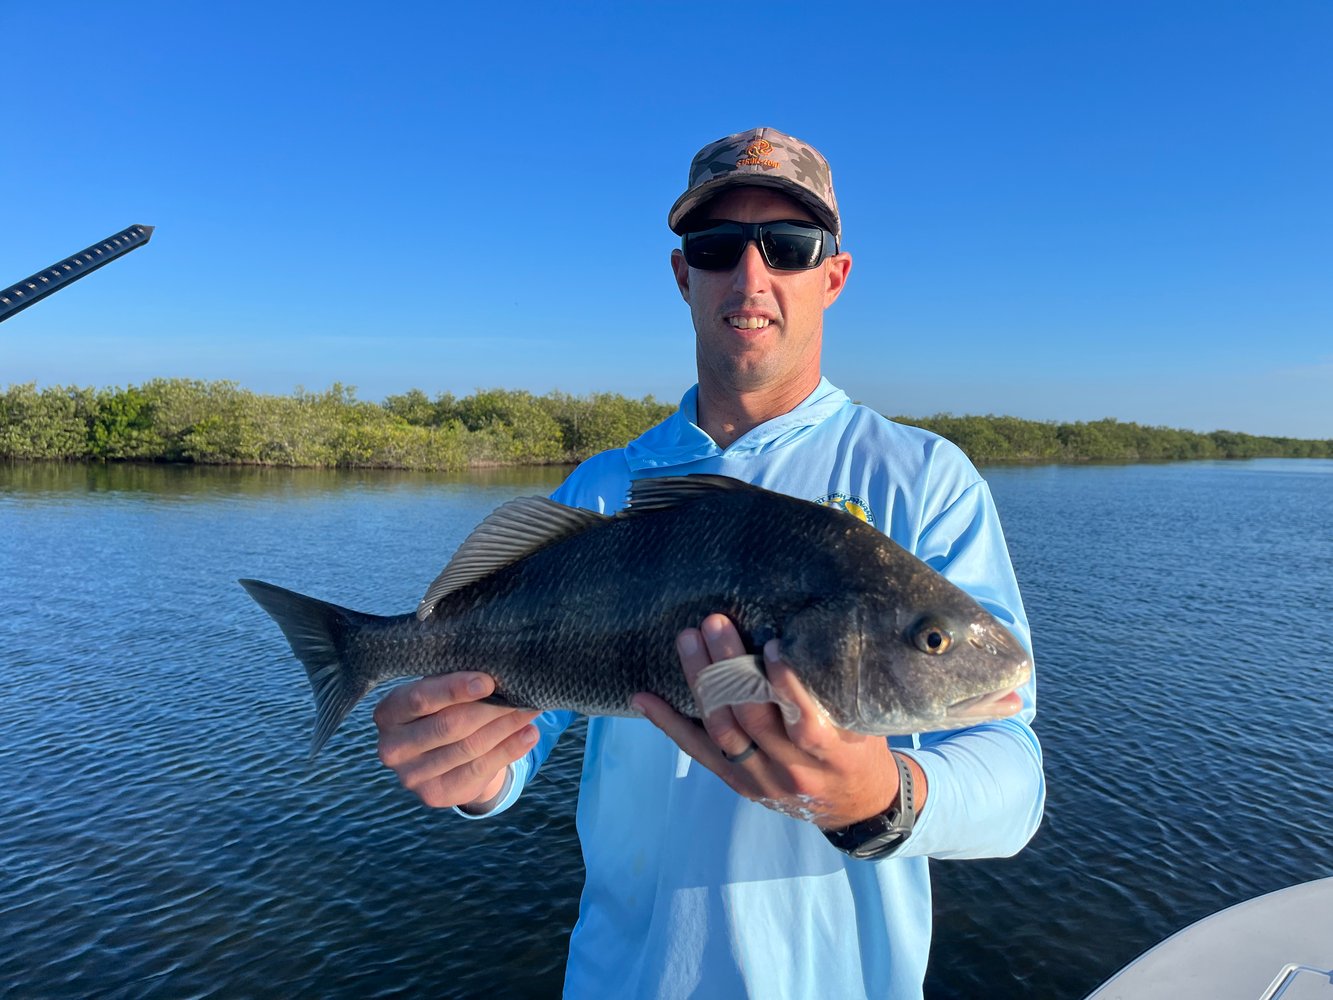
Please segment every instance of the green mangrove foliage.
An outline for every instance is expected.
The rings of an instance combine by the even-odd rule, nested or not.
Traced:
[[[470,466],[569,463],[623,444],[669,414],[675,408],[648,398],[634,400],[610,393],[581,398],[555,393],[539,397],[525,391],[487,390],[459,399],[447,393],[432,399],[416,388],[378,403],[356,400],[353,388],[337,384],[322,393],[299,390],[289,397],[255,393],[231,383],[158,378],[137,387],[100,389],[12,384],[0,397],[0,459],[125,460],[315,467],[371,467],[452,470]]]
[[[975,463],[1014,462],[1139,461],[1274,457],[1333,458],[1333,440],[1312,440],[1252,435],[1222,430],[1205,433],[1162,427],[1151,427],[1109,418],[1091,422],[1041,422],[1005,416],[958,416],[943,414],[927,418],[895,417],[896,421],[926,428],[956,443]]]
[[[352,388],[337,383],[326,391],[277,396],[254,393],[231,382],[159,379],[126,388],[37,387],[33,383],[12,385],[0,395],[0,459],[154,461],[306,467],[370,467],[451,470],[470,466],[570,463],[622,445],[668,415],[674,407],[647,397],[638,401],[608,392],[579,398],[558,392],[537,396],[525,391],[489,389],[459,399],[448,393],[431,398],[417,388],[377,403],[357,400]],[[896,417],[899,421],[924,427],[954,441],[977,463],[1012,461],[1120,461],[1268,457],[1333,457],[1333,440],[1302,440],[1217,431],[1207,434],[1107,420],[1084,423],[1037,422],[1009,417],[940,415],[928,418]]]

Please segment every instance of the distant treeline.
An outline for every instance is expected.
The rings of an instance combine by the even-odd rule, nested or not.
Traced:
[[[313,467],[364,467],[455,470],[472,466],[570,463],[627,442],[676,409],[649,397],[638,401],[608,393],[578,398],[557,392],[538,397],[525,391],[485,390],[460,399],[446,393],[433,399],[417,389],[375,403],[356,400],[353,389],[337,384],[322,392],[299,391],[289,396],[258,394],[224,381],[157,379],[137,387],[101,389],[12,385],[0,397],[0,459],[119,460]]]
[[[957,416],[942,414],[927,418],[895,417],[897,421],[928,429],[956,443],[975,463],[1012,462],[1138,461],[1275,457],[1306,458],[1333,458],[1333,439],[1315,440],[1261,436],[1223,430],[1204,433],[1161,427],[1151,427],[1109,418],[1088,422],[1042,422],[1003,416]]]
[[[353,389],[337,384],[325,391],[279,396],[254,393],[231,383],[158,378],[137,387],[103,389],[12,385],[0,397],[0,459],[98,461],[150,461],[314,467],[365,467],[454,470],[472,466],[572,463],[609,448],[619,447],[671,413],[675,405],[607,393],[586,396],[493,389],[458,398],[448,393],[431,398],[417,388],[377,403],[356,400]],[[1163,460],[1270,457],[1333,457],[1333,441],[1264,437],[1228,431],[1202,433],[1107,420],[1072,423],[1039,422],[1008,417],[939,415],[928,418],[895,417],[901,422],[927,428],[957,443],[976,463]]]

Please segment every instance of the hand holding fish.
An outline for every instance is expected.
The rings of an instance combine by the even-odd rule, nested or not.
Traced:
[[[402,785],[415,793],[428,806],[440,808],[484,802],[501,793],[506,766],[524,755],[537,740],[537,732],[530,724],[538,712],[485,703],[481,700],[492,694],[496,683],[487,673],[455,672],[427,677],[394,689],[378,703],[373,716],[379,731],[379,759],[396,773]]]
[[[898,794],[898,772],[885,738],[839,729],[811,697],[792,670],[778,658],[776,641],[765,647],[767,674],[773,689],[799,709],[799,719],[788,723],[776,703],[741,704],[715,710],[701,724],[674,711],[665,701],[648,693],[635,696],[634,705],[688,754],[714,772],[737,793],[783,813],[815,823],[823,829],[839,829],[886,810]],[[678,636],[677,649],[688,683],[694,690],[699,673],[711,663],[745,654],[744,644],[734,624],[723,615],[710,615],[698,629],[687,629]],[[918,808],[924,805],[927,794],[925,775],[912,762]]]

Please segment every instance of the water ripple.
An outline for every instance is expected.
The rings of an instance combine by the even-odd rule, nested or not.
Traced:
[[[381,614],[409,609],[472,524],[509,496],[550,490],[552,479],[443,477],[112,467],[0,467],[0,661],[8,691],[0,707],[0,934],[0,993],[17,997],[546,996],[557,994],[583,870],[573,824],[582,729],[565,739],[528,795],[501,820],[472,825],[423,809],[376,763],[369,706],[360,706],[313,766],[305,758],[314,712],[305,678],[277,632],[234,582],[253,575]],[[1333,644],[1323,627],[1333,603],[1333,463],[1247,463],[989,470],[1034,628],[1041,687],[1039,721],[1050,785],[1048,818],[1031,846],[1012,860],[936,864],[936,945],[927,987],[929,997],[1078,997],[1158,939],[1228,903],[1333,871],[1328,693],[1333,686]],[[1257,794],[1283,806],[1263,812],[1263,849],[1234,862],[1237,831],[1253,824]]]

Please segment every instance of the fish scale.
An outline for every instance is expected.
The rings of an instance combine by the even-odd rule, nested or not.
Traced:
[[[697,717],[702,709],[684,678],[674,646],[675,635],[715,612],[732,618],[751,657],[719,664],[708,688],[733,701],[772,700],[757,655],[770,637],[780,639],[783,658],[838,725],[863,732],[902,733],[959,725],[949,708],[1015,687],[1027,678],[1027,653],[1008,631],[966,594],[875,529],[840,511],[714,475],[641,480],[633,485],[628,509],[610,517],[578,512],[538,498],[496,510],[464,544],[416,613],[383,618],[345,609],[258,581],[241,582],[281,627],[308,671],[319,712],[312,753],[317,752],[355,703],[377,684],[394,678],[470,670],[488,672],[497,682],[493,701],[518,707],[571,710],[590,715],[634,715],[629,701],[638,692],[653,692],[684,714]]]

